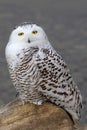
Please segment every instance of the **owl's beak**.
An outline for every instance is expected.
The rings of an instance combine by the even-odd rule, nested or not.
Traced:
[[[29,44],[31,42],[29,38],[28,41]]]

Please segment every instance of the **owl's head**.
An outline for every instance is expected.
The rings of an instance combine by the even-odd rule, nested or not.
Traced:
[[[9,41],[11,43],[26,43],[30,44],[34,42],[39,41],[47,40],[48,39],[45,32],[44,31],[41,27],[36,25],[37,24],[34,24],[24,23],[20,25],[15,28],[12,32],[10,36]]]

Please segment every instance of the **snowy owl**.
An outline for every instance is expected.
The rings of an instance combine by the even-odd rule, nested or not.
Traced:
[[[33,103],[39,105],[46,101],[49,101],[61,107],[65,110],[72,116],[73,120],[79,120],[82,106],[82,97],[78,88],[73,80],[69,70],[66,64],[63,60],[61,56],[55,51],[50,43],[46,34],[43,29],[35,24],[34,24],[25,23],[18,26],[13,30],[11,34],[7,45],[5,51],[6,58],[8,65],[11,78],[16,89],[19,94],[19,99],[23,102],[28,102]]]

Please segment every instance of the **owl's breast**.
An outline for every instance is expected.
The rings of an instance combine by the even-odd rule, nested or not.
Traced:
[[[19,45],[15,44],[7,44],[6,48],[5,49],[5,54],[8,65],[13,66],[13,67],[16,66],[17,62],[19,62],[19,58],[18,55],[22,53],[22,49]]]

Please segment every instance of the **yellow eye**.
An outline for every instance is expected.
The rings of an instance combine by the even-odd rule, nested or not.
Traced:
[[[19,35],[17,36],[21,36],[25,34],[22,32],[17,34]]]
[[[39,32],[37,31],[32,31],[32,34],[37,34]]]

